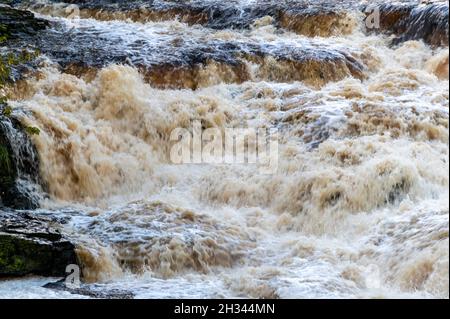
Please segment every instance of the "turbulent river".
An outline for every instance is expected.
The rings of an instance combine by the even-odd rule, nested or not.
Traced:
[[[206,18],[201,6],[215,6],[215,0],[191,1],[193,8],[146,10],[140,5],[121,8],[120,1],[101,8],[88,3],[78,8],[53,1],[32,1],[20,5],[52,23],[38,42],[42,52],[37,73],[13,89],[10,103],[24,124],[40,128],[40,134],[31,137],[39,158],[40,206],[34,213],[67,218],[64,230],[74,241],[85,284],[95,290],[120,290],[132,292],[136,298],[448,298],[449,294],[449,117],[448,46],[415,39],[395,42],[394,35],[367,31],[362,12],[347,6],[347,1],[328,1],[346,13],[334,15],[329,7],[318,6],[310,12],[328,12],[318,18],[312,13],[300,22],[287,13],[275,18],[269,1],[236,1],[222,4],[223,14]],[[171,134],[176,127],[191,130],[195,120],[204,128],[244,128],[278,130],[278,157],[276,170],[268,174],[254,164],[175,164],[170,160]],[[33,277],[0,281],[0,297],[71,298],[78,296],[42,288],[49,278]],[[446,7],[448,18],[448,1],[436,3]]]

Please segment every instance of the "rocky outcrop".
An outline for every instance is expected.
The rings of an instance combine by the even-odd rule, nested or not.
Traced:
[[[35,68],[34,61],[37,49],[35,43],[40,31],[50,26],[47,20],[36,18],[34,14],[29,11],[15,9],[0,2],[0,89],[5,85],[21,78],[29,71]]]
[[[31,12],[23,10],[18,10],[2,4],[0,3],[0,35],[6,35],[8,39],[14,39],[20,37],[33,35],[37,34],[40,30],[44,29],[49,25],[46,20],[38,19]]]
[[[16,209],[33,209],[38,207],[38,199],[35,190],[38,180],[38,159],[34,147],[19,120],[14,117],[12,110],[5,102],[2,91],[5,87],[10,85],[17,79],[21,78],[30,65],[32,55],[26,49],[33,46],[34,40],[40,30],[45,29],[48,24],[45,20],[35,18],[34,14],[28,11],[14,9],[4,4],[0,4],[0,99],[0,207],[5,206]]]
[[[306,35],[324,35],[335,34],[324,29],[331,26],[338,33],[344,29],[335,29],[345,15],[345,10],[356,8],[360,0],[346,0],[342,1],[324,0],[309,1],[305,0],[260,0],[256,2],[247,3],[237,0],[222,1],[218,0],[199,1],[191,0],[155,0],[151,1],[139,0],[130,0],[126,1],[120,0],[111,1],[97,0],[48,0],[44,2],[28,1],[15,1],[21,3],[23,7],[32,9],[47,14],[62,16],[70,16],[78,13],[82,18],[94,18],[98,20],[125,20],[129,19],[139,22],[172,20],[177,19],[191,25],[200,24],[213,29],[248,29],[262,18],[271,17],[275,25]]]
[[[17,173],[13,164],[13,160],[11,148],[0,119],[0,203],[5,202],[5,204],[9,205],[15,196],[11,194],[11,191],[14,187],[15,181],[17,177]]]
[[[219,83],[241,83],[249,80],[262,81],[301,81],[318,86],[350,76],[363,79],[365,66],[353,57],[351,52],[344,52],[333,47],[319,47],[306,41],[303,45],[293,45],[289,43],[272,44],[260,43],[246,39],[239,41],[231,39],[212,39],[199,34],[173,32],[169,27],[162,25],[157,29],[144,31],[125,25],[112,31],[108,25],[97,23],[91,20],[80,20],[76,29],[61,23],[55,23],[53,28],[42,31],[36,42],[41,52],[59,64],[65,72],[81,76],[93,77],[98,70],[112,63],[132,65],[140,70],[147,81],[157,88],[169,88],[174,89],[185,88],[194,89]],[[149,32],[154,32],[156,38],[160,32],[167,35],[155,41],[155,37],[149,36]],[[253,67],[249,67],[249,63],[255,64],[257,71]]]
[[[382,4],[378,6],[369,6],[364,9],[369,14],[378,8],[380,15],[380,26],[368,31],[377,32],[381,31],[389,34],[393,34],[397,36],[393,42],[395,44],[410,40],[421,40],[433,46],[448,46],[449,42],[449,11],[448,2],[425,3],[421,4],[407,2],[405,3],[396,3]]]
[[[448,3],[438,3],[436,4],[431,4],[414,8],[407,19],[401,22],[402,26],[406,31],[395,41],[400,42],[410,40],[423,40],[427,43],[434,46],[448,46],[449,42],[449,10]]]
[[[67,265],[73,264],[77,264],[74,245],[63,237],[58,229],[57,221],[41,217],[37,217],[30,213],[26,212],[8,211],[4,209],[0,209],[0,277],[9,276],[21,276],[31,274],[47,276],[64,276]]]
[[[156,30],[148,31],[156,33],[154,38],[147,33],[124,25],[113,32],[107,26],[87,20],[80,20],[75,27],[52,21],[52,27],[42,31],[32,39],[24,37],[16,43],[20,47],[25,47],[31,42],[45,54],[60,65],[64,72],[93,79],[98,70],[112,63],[132,65],[139,69],[147,82],[160,89],[178,89],[182,88],[195,89],[220,83],[241,83],[250,80],[284,82],[302,81],[316,87],[351,76],[360,79],[365,79],[365,67],[352,52],[343,52],[333,47],[318,47],[307,41],[301,45],[256,43],[251,41],[204,37],[200,34],[175,33],[162,25]],[[198,23],[214,29],[237,28],[250,28],[261,19],[271,18],[265,22],[277,26],[282,33],[284,28],[311,37],[350,33],[357,24],[356,17],[361,18],[356,12],[366,11],[368,7],[355,0],[336,1],[322,0],[314,2],[300,0],[284,1],[263,0],[249,3],[234,1],[178,1],[162,0],[148,1],[134,0],[128,1],[80,0],[48,1],[43,2],[23,1],[13,1],[18,6],[49,14],[67,16],[75,13],[85,18],[90,17],[98,20],[127,19],[138,21],[157,21],[177,18],[192,25]],[[405,41],[422,39],[433,46],[448,45],[448,4],[444,2],[418,5],[417,1],[403,1],[388,4],[373,0],[370,4],[380,9],[380,26],[366,32],[382,32],[396,35],[395,44]],[[158,37],[159,32],[165,34],[164,38]],[[42,29],[46,23],[37,23]]]
[[[40,196],[38,191],[39,187],[39,162],[36,150],[25,130],[18,120],[11,116],[5,116],[5,105],[0,105],[0,208],[2,205],[15,209],[34,209],[38,207]]]
[[[318,86],[350,76],[363,79],[364,66],[353,58],[350,53],[343,53],[333,48],[321,48],[307,43],[302,46],[288,44],[272,45],[227,39],[209,39],[199,34],[176,34],[168,28],[154,31],[158,42],[146,32],[127,27],[117,28],[114,33],[107,26],[87,20],[80,21],[79,26],[74,28],[57,21],[51,23],[52,27],[46,28],[50,23],[36,18],[29,12],[2,6],[4,17],[0,19],[0,24],[5,23],[8,34],[15,34],[8,39],[8,46],[10,50],[22,48],[35,48],[59,64],[65,72],[81,76],[94,77],[97,71],[109,64],[131,64],[139,69],[147,81],[156,87],[176,89],[183,88],[195,89],[219,83],[241,83],[249,80],[264,81],[301,81]],[[249,28],[257,19],[268,16],[277,16],[276,23],[281,8],[288,8],[284,4],[265,0],[260,2],[258,7],[243,7],[238,3],[226,3],[219,1],[196,2],[189,1],[77,1],[68,0],[62,5],[56,1],[41,2],[29,1],[12,1],[11,4],[45,13],[57,13],[67,17],[67,6],[77,4],[80,16],[107,20],[106,14],[112,14],[111,19],[120,18],[117,14],[124,14],[124,19],[140,20],[134,12],[153,12],[163,20],[193,14],[188,19],[215,29],[230,28]],[[309,9],[305,1],[296,1],[296,11],[291,10],[292,14],[310,16],[315,21],[315,13],[322,11]],[[300,30],[308,27],[298,24],[290,25],[289,18],[283,17],[286,28]],[[248,63],[259,65],[259,71],[254,74]],[[160,31],[168,35],[162,38],[157,36]],[[152,14],[149,19],[156,18]]]
[[[63,238],[52,221],[36,217],[29,213],[12,211],[5,207],[21,210],[38,208],[39,198],[38,185],[39,179],[37,154],[27,132],[27,128],[22,125],[10,107],[5,103],[5,99],[1,95],[0,108],[0,277],[11,276],[21,276],[30,274],[56,276],[64,276],[66,265],[76,263],[74,247],[71,243]],[[19,10],[0,4],[0,90],[14,81],[24,71],[23,67],[30,61],[27,57],[26,48],[33,47],[33,43],[39,31],[46,28],[48,24],[45,20],[37,19],[31,12]]]
[[[382,32],[396,34],[398,37],[394,43],[421,39],[432,45],[448,45],[448,1],[429,1],[399,0],[388,3],[384,0],[374,0],[365,2],[356,0],[317,0],[313,1],[301,0],[260,0],[248,3],[236,0],[225,1],[165,0],[146,1],[142,0],[131,0],[127,1],[119,0],[110,1],[100,0],[50,0],[39,2],[26,0],[22,1],[14,1],[26,8],[31,8],[43,13],[64,16],[79,15],[83,18],[94,18],[98,20],[125,20],[129,19],[140,22],[153,21],[161,21],[177,19],[188,24],[200,24],[213,29],[244,29],[249,28],[263,18],[270,17],[274,25],[307,36],[327,36],[350,33],[357,22],[355,12],[365,12],[369,16],[372,12],[371,8],[378,8],[380,13],[380,27],[367,30],[370,32]]]

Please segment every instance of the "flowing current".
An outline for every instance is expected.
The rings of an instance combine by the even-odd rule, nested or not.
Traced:
[[[38,213],[70,217],[64,231],[75,240],[84,281],[94,289],[120,289],[133,292],[137,298],[221,298],[238,297],[265,298],[449,298],[449,240],[448,47],[431,46],[418,39],[392,45],[392,36],[364,32],[362,15],[355,11],[330,24],[319,19],[316,33],[284,29],[269,15],[254,20],[248,28],[230,27],[222,28],[168,15],[161,17],[85,9],[75,19],[65,5],[38,2],[29,8],[55,25],[44,40],[58,48],[59,52],[44,51],[38,74],[15,88],[11,105],[24,111],[21,122],[41,129],[32,139],[40,158],[40,175],[47,193]],[[272,174],[263,173],[257,165],[172,164],[170,135],[175,128],[192,129],[192,122],[199,121],[204,128],[261,128],[278,130],[278,167]],[[33,277],[25,280],[0,282],[0,296],[31,297],[74,297],[39,287],[47,280]],[[84,45],[87,65],[73,60]],[[65,33],[70,44],[58,42]],[[242,1],[236,7],[258,1]],[[201,66],[192,62],[200,58]],[[302,60],[296,54],[310,57]]]

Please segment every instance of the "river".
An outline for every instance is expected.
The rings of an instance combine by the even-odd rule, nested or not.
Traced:
[[[393,35],[367,31],[362,13],[350,5],[357,1],[327,1],[346,13],[315,15],[332,10],[325,5],[307,4],[311,19],[295,20],[295,10],[275,19],[273,1],[244,0],[221,4],[211,0],[187,1],[191,7],[163,8],[164,1],[155,1],[155,10],[144,9],[142,2],[134,1],[122,8],[120,1],[91,1],[81,7],[49,1],[20,4],[52,24],[38,44],[43,49],[38,72],[15,90],[10,102],[14,109],[22,110],[20,121],[41,130],[32,140],[40,160],[41,198],[36,214],[70,217],[63,230],[75,241],[84,283],[89,289],[130,291],[137,298],[449,298],[449,242],[448,45],[431,45],[418,38],[393,44]],[[171,134],[176,127],[190,130],[197,120],[203,129],[246,128],[278,131],[277,168],[268,174],[255,164],[174,164],[171,159]],[[0,296],[19,298],[74,298],[83,296],[41,288],[51,279],[38,277],[0,281]],[[217,6],[219,14],[206,19],[203,9]],[[449,2],[437,2],[448,10]]]

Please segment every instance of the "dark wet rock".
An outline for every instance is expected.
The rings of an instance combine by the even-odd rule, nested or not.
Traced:
[[[99,69],[110,64],[126,64],[135,66],[142,71],[146,80],[158,88],[188,88],[193,89],[219,83],[241,83],[248,80],[291,81],[304,81],[313,85],[322,85],[330,81],[335,81],[349,76],[353,76],[360,79],[364,78],[364,66],[350,54],[330,47],[315,45],[307,41],[302,45],[297,45],[278,43],[274,45],[269,44],[207,38],[200,35],[193,35],[186,31],[172,30],[164,26],[148,30],[138,30],[136,26],[120,22],[112,31],[111,26],[87,20],[81,20],[76,28],[72,28],[62,23],[54,22],[52,28],[42,32],[37,42],[41,51],[61,66],[64,71],[79,76],[93,77]],[[259,68],[255,75],[248,65],[249,62],[256,64]]]
[[[17,80],[21,79],[27,74],[36,68],[35,58],[38,56],[35,41],[39,32],[50,26],[46,20],[36,18],[34,14],[28,11],[15,9],[5,5],[0,0],[0,87],[10,84]]]
[[[109,289],[106,287],[98,285],[87,285],[83,284],[78,288],[72,288],[65,284],[65,280],[61,280],[61,281],[49,283],[44,286],[44,288],[60,291],[64,291],[76,295],[86,296],[97,299],[133,299],[135,295],[131,292],[117,289]]]
[[[10,108],[3,101],[0,105],[0,205],[16,209],[33,209],[38,207],[39,198],[37,191],[39,182],[38,159],[36,151],[26,131]],[[12,8],[1,4],[0,12],[0,89],[11,85],[29,71],[35,57],[25,49],[32,46],[39,32],[49,24],[44,20],[35,18],[32,13]]]
[[[38,187],[39,181],[39,160],[35,149],[23,127],[18,120],[11,116],[4,116],[5,105],[0,105],[0,206],[4,206],[16,209],[34,209],[38,207],[39,203]]]
[[[32,213],[25,212],[9,211],[4,209],[0,209],[0,276],[22,276],[30,274],[49,276],[64,276],[67,265],[73,264],[77,264],[74,245],[62,236],[54,220],[47,218],[34,216]]]
[[[287,1],[263,0],[248,4],[235,0],[227,1],[211,0],[207,1],[191,0],[155,0],[151,1],[135,0],[127,1],[115,0],[74,0],[56,1],[50,0],[45,3],[35,3],[31,1],[19,1],[25,6],[44,13],[67,16],[73,14],[73,7],[69,5],[77,5],[77,12],[84,18],[93,18],[101,20],[128,19],[139,22],[172,20],[176,18],[183,22],[190,24],[200,24],[215,29],[225,29],[229,28],[244,29],[251,27],[256,21],[264,17],[269,16],[273,18],[275,23],[302,34],[312,32],[316,35],[320,35],[307,28],[306,25],[317,25],[317,22],[325,22],[324,27],[318,32],[323,33],[327,25],[335,26],[337,19],[342,17],[341,13],[347,8],[354,7],[358,0],[334,1],[324,0],[320,1],[292,0]],[[328,18],[332,19],[331,23],[327,22]],[[62,1],[67,6],[61,5]]]
[[[429,3],[417,4],[417,2],[407,2],[403,3],[396,3],[382,4],[378,6],[380,13],[380,31],[398,36],[393,43],[396,44],[410,40],[422,40],[428,44],[435,46],[448,46],[449,40],[449,11],[448,2]],[[377,6],[371,6],[371,10],[367,10],[369,14]],[[377,28],[371,31],[378,31]]]
[[[16,178],[16,172],[13,166],[13,161],[11,148],[9,142],[6,137],[3,131],[3,126],[0,121],[0,190],[7,189]],[[2,191],[1,195],[4,192]]]
[[[150,1],[136,0],[125,1],[121,0],[47,0],[47,2],[21,1],[15,1],[23,6],[43,13],[64,16],[71,16],[75,12],[84,18],[94,18],[100,20],[125,20],[129,19],[140,22],[172,20],[176,19],[189,24],[199,24],[215,29],[247,29],[260,19],[268,16],[272,18],[274,25],[307,36],[326,36],[351,33],[354,23],[355,13],[364,12],[368,15],[373,11],[367,8],[379,7],[381,15],[381,27],[369,31],[393,33],[399,36],[396,42],[421,39],[432,45],[448,45],[448,2],[444,1],[429,3],[425,1],[401,0],[388,3],[381,0],[369,1],[367,5],[362,5],[360,0],[318,0],[314,1],[300,0],[260,0],[255,2],[247,3],[236,0],[227,1],[211,0],[154,0]]]
[[[39,31],[45,29],[48,25],[48,21],[41,19],[37,19],[34,14],[28,11],[14,9],[8,6],[2,5],[2,2],[0,2],[0,35],[6,35],[8,39],[15,39],[13,38],[28,36],[37,34]]]
[[[436,46],[448,46],[449,42],[449,11],[448,4],[440,3],[442,4],[433,4],[420,7],[413,9],[408,19],[405,20],[402,24],[406,31],[395,41],[402,42],[408,40],[423,40],[427,43]]]

